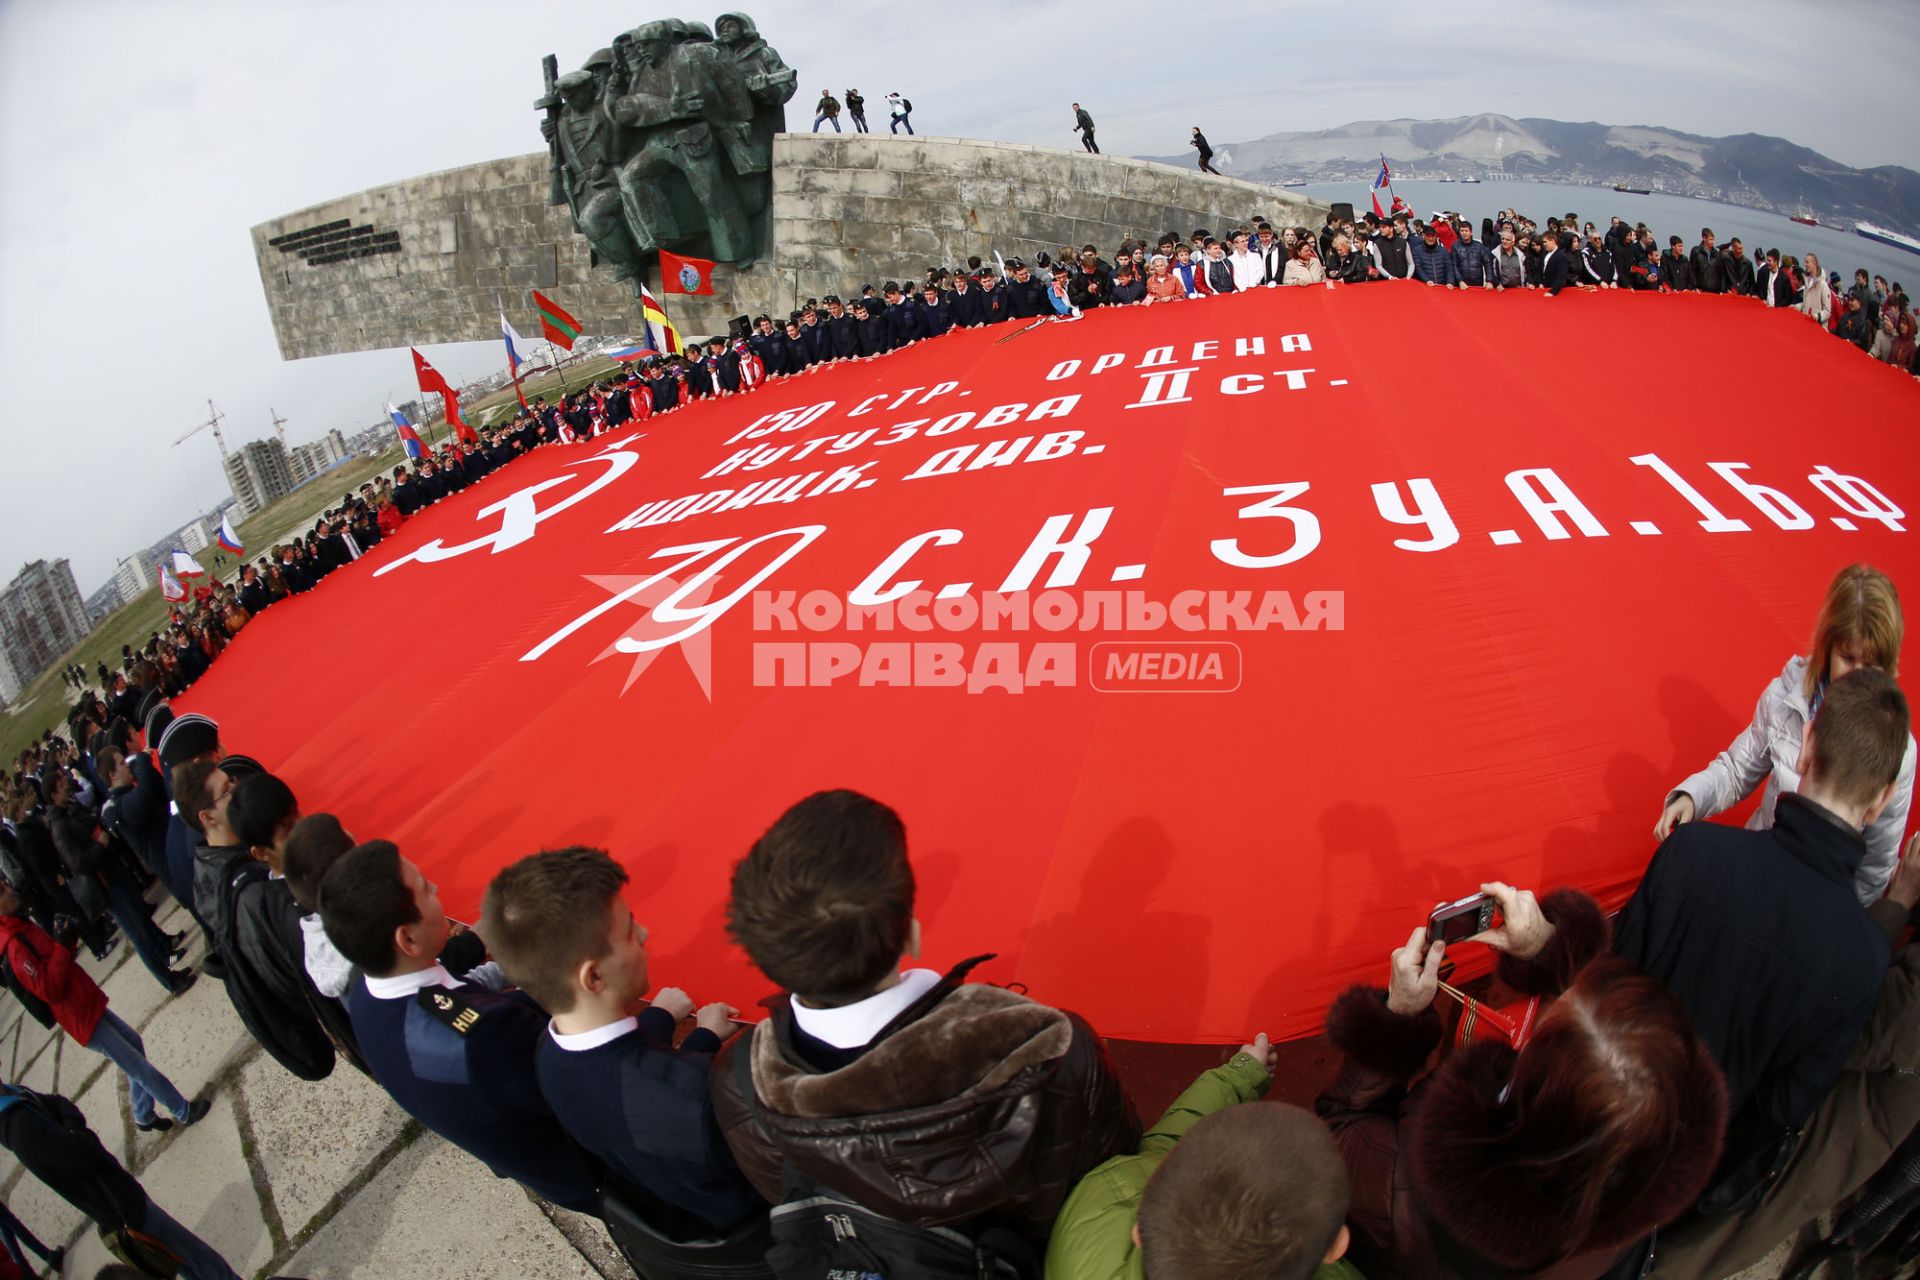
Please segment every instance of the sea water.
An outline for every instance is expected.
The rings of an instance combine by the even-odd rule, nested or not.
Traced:
[[[1454,211],[1472,219],[1477,236],[1482,220],[1510,207],[1544,225],[1548,217],[1575,212],[1582,223],[1589,221],[1604,232],[1614,215],[1631,224],[1646,223],[1664,251],[1670,236],[1680,236],[1689,251],[1699,242],[1701,228],[1710,226],[1722,248],[1734,237],[1741,238],[1750,260],[1778,247],[1783,258],[1816,253],[1825,271],[1841,273],[1843,286],[1851,287],[1856,267],[1904,284],[1910,297],[1920,288],[1920,256],[1872,241],[1845,230],[1797,224],[1784,215],[1683,196],[1655,194],[1643,196],[1617,192],[1610,187],[1515,181],[1456,183],[1412,180],[1394,183],[1393,188],[1421,219],[1436,211]],[[1358,215],[1371,209],[1370,190],[1366,183],[1316,183],[1290,189],[1322,202],[1350,201]]]

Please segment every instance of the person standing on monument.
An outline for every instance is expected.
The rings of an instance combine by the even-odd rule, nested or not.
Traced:
[[[841,108],[839,100],[832,96],[829,90],[822,90],[820,99],[816,107],[816,114],[813,124],[812,132],[817,133],[823,122],[831,123],[837,134],[842,131],[838,118]]]
[[[846,107],[857,133],[865,134],[869,132],[864,110],[864,98],[855,88],[849,88],[844,95]]]
[[[1099,149],[1095,141],[1095,125],[1091,115],[1077,102],[1073,104],[1076,120],[1075,131],[1082,135],[1083,146],[1086,151],[1093,154],[1099,154]]]
[[[897,92],[892,92],[886,96],[891,112],[891,132],[897,134],[904,125],[908,134],[912,136],[914,131],[910,123],[910,115],[913,108],[910,100],[903,97]]]
[[[1190,144],[1198,150],[1199,156],[1198,166],[1201,172],[1219,176],[1219,171],[1213,168],[1211,163],[1213,150],[1199,126],[1193,126]]]

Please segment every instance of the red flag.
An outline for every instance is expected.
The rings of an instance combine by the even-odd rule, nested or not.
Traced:
[[[437,393],[443,396],[445,407],[445,418],[459,439],[478,444],[477,434],[459,416],[457,393],[440,373],[415,348],[411,352],[415,364],[418,389],[424,393]]]
[[[535,289],[531,295],[540,315],[543,335],[551,342],[570,352],[581,331],[580,322],[564,309]]]
[[[1388,215],[1386,210],[1382,208],[1376,191],[1371,193],[1372,204],[1374,213],[1377,218],[1386,219]]]
[[[682,256],[663,250],[659,253],[663,292],[693,295],[713,295],[712,281],[713,261]]]

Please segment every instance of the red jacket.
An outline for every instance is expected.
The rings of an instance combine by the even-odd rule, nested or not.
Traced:
[[[0,916],[0,944],[19,983],[47,1004],[60,1027],[79,1045],[87,1045],[109,1002],[94,980],[74,962],[74,951],[62,945],[30,921],[14,916]]]

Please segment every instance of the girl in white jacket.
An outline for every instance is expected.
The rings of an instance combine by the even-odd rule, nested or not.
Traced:
[[[1794,656],[1761,693],[1751,725],[1705,768],[1682,782],[1667,795],[1654,835],[1663,842],[1677,824],[1710,817],[1737,805],[1764,780],[1766,785],[1760,804],[1746,825],[1754,831],[1771,827],[1779,794],[1798,790],[1803,732],[1816,713],[1829,684],[1861,666],[1875,667],[1896,678],[1904,621],[1894,585],[1885,575],[1865,564],[1843,568],[1832,581],[1819,614],[1809,656]],[[1879,900],[1899,861],[1899,839],[1906,825],[1915,777],[1916,747],[1910,733],[1892,799],[1865,832],[1867,851],[1856,875],[1855,888],[1862,904]]]

